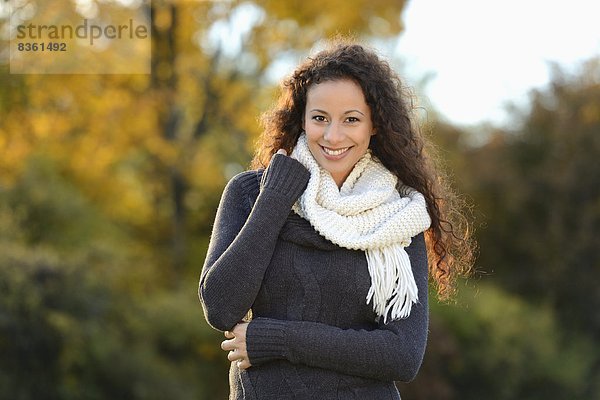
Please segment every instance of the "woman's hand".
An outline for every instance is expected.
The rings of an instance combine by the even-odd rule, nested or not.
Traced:
[[[229,351],[227,358],[232,362],[236,362],[239,369],[246,369],[251,367],[246,347],[246,334],[248,323],[244,322],[240,322],[230,331],[224,332],[225,336],[228,340],[223,341],[221,345],[222,350]]]

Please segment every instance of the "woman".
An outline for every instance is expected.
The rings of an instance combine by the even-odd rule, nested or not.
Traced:
[[[236,176],[226,186],[218,210],[200,282],[199,294],[207,321],[214,328],[225,332],[226,340],[221,344],[230,361],[230,399],[400,399],[393,381],[410,381],[418,372],[426,346],[428,323],[428,267],[442,299],[451,293],[453,278],[469,263],[470,243],[449,215],[456,216],[454,198],[443,187],[425,152],[424,141],[411,122],[410,110],[396,74],[374,52],[356,44],[338,43],[306,60],[285,83],[279,105],[264,117],[265,130],[251,169]],[[251,311],[251,320],[244,318]]]

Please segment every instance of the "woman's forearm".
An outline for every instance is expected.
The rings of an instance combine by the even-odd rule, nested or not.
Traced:
[[[279,233],[287,218],[294,202],[302,192],[308,180],[308,171],[295,160],[279,154],[273,160],[269,168],[264,173],[261,191],[250,212],[246,207],[242,185],[234,179],[226,187],[218,210],[204,267],[200,279],[199,294],[207,321],[215,328],[221,330],[228,330],[241,320],[251,307],[260,289],[263,278],[273,254]]]

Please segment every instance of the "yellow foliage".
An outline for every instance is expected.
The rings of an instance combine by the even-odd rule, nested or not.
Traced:
[[[312,47],[317,40],[337,32],[375,32],[379,35],[393,35],[401,29],[399,18],[404,2],[362,0],[329,2],[301,1],[286,2],[267,0],[252,3],[175,1],[146,4],[152,8],[154,69],[152,75],[21,75],[16,97],[24,100],[12,103],[0,119],[0,180],[8,183],[18,176],[30,155],[41,153],[55,161],[63,174],[71,178],[81,192],[111,218],[138,226],[149,224],[158,215],[168,221],[172,212],[172,171],[179,171],[185,182],[184,205],[191,209],[214,199],[232,173],[247,167],[255,140],[260,134],[259,115],[273,99],[273,93],[265,78],[267,67],[279,54]],[[251,10],[261,16],[239,40],[245,63],[226,54],[228,49],[217,47],[236,42],[235,16]],[[39,3],[39,10],[50,19],[80,18],[75,9],[58,11]],[[221,42],[215,42],[210,29],[218,22],[228,29],[232,39],[223,37]],[[116,53],[102,52],[101,61],[108,64],[122,61]],[[117,13],[112,4],[98,4],[100,14]]]

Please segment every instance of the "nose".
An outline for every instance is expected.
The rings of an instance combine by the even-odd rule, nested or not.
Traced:
[[[343,142],[344,138],[343,128],[340,123],[332,122],[326,129],[324,133],[324,139],[332,145],[334,145]]]

